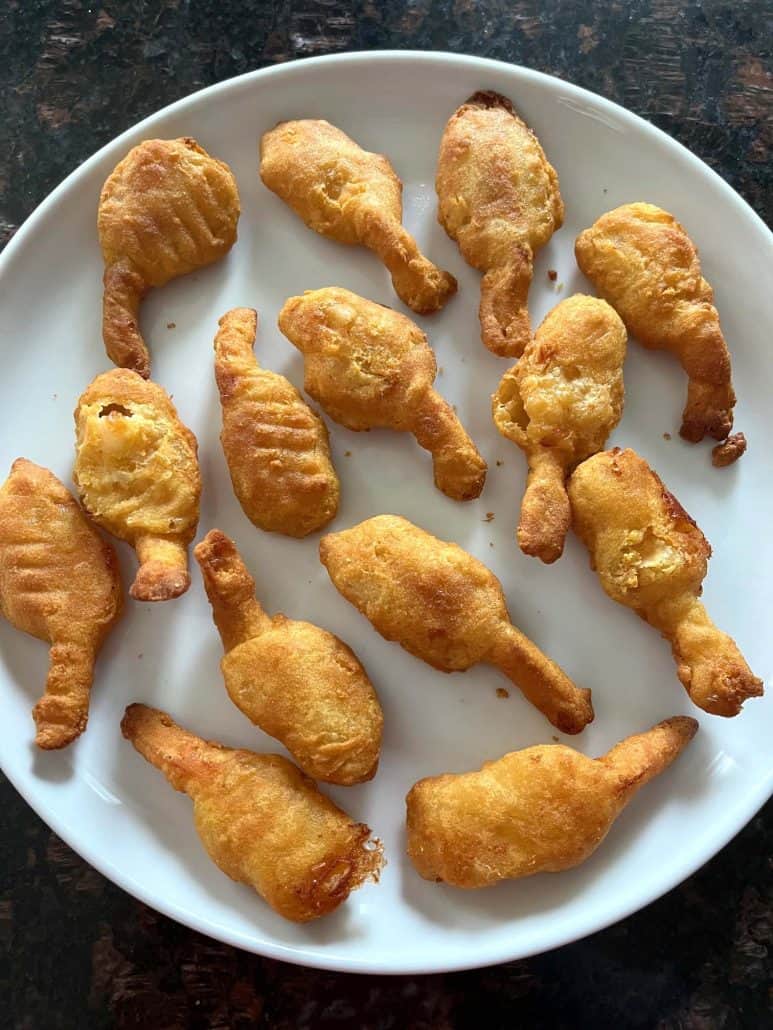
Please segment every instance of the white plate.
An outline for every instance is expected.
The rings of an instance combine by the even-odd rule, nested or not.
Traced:
[[[715,549],[704,597],[717,623],[736,637],[756,674],[769,679],[773,655],[770,643],[773,386],[768,341],[773,315],[771,235],[745,203],[700,161],[649,124],[600,98],[533,71],[457,55],[368,52],[313,60],[262,70],[203,91],[144,121],[92,157],[44,202],[12,241],[2,258],[1,474],[22,454],[71,481],[73,406],[91,377],[108,367],[100,334],[101,262],[94,220],[101,183],[126,150],[146,137],[192,135],[235,170],[243,203],[238,243],[225,261],[151,294],[142,311],[156,379],[168,389],[199,440],[204,487],[200,534],[215,526],[234,536],[256,578],[266,607],[327,626],[354,647],[378,689],[386,717],[384,751],[378,778],[368,786],[328,791],[351,814],[368,822],[384,840],[389,863],[379,884],[360,889],[335,915],[301,928],[282,921],[253,892],[226,879],[206,857],[192,827],[191,806],[122,740],[117,726],[126,703],[137,699],[162,707],[197,732],[233,745],[278,750],[232,706],[217,668],[222,650],[195,566],[192,589],[181,600],[154,606],[132,603],[99,661],[88,732],[62,754],[35,751],[30,709],[46,678],[46,648],[1,623],[2,768],[23,795],[60,836],[111,880],[161,911],[209,935],[261,954],[318,967],[392,973],[439,971],[502,962],[561,945],[618,920],[672,888],[725,845],[767,798],[771,789],[773,720],[770,700],[752,701],[733,721],[710,717],[693,709],[677,680],[668,645],[638,619],[606,598],[575,539],[551,568],[521,554],[512,538],[525,476],[525,459],[490,424],[489,396],[509,362],[488,355],[478,339],[478,279],[436,222],[433,183],[438,142],[448,115],[477,88],[506,93],[540,138],[559,174],[567,213],[565,226],[539,255],[529,303],[534,326],[559,299],[588,288],[573,261],[573,238],[602,212],[623,202],[646,199],[675,212],[697,242],[733,354],[738,428],[748,434],[749,453],[729,470],[712,469],[707,445],[690,446],[677,437],[686,380],[674,360],[631,344],[626,365],[627,409],[611,443],[634,446],[652,463],[709,537]],[[508,683],[490,667],[445,677],[384,640],[337,594],[317,558],[317,537],[301,542],[261,533],[246,520],[233,496],[218,439],[220,416],[212,369],[212,340],[218,317],[234,304],[259,308],[258,359],[302,385],[301,359],[274,325],[286,296],[333,283],[399,308],[385,272],[370,254],[318,238],[261,183],[257,174],[257,139],[281,118],[326,117],[369,149],[387,153],[405,184],[405,220],[427,255],[459,278],[460,291],[442,314],[421,320],[443,368],[437,385],[453,403],[490,465],[484,496],[468,505],[451,502],[434,489],[429,459],[408,436],[382,432],[358,435],[331,425],[334,458],[342,481],[342,507],[332,529],[340,529],[379,512],[399,512],[443,538],[455,540],[487,563],[501,579],[516,622],[579,683],[592,687],[597,720],[572,744],[595,756],[623,737],[679,712],[699,716],[701,732],[678,763],[637,797],[592,858],[578,869],[467,894],[422,881],[404,858],[404,794],[423,775],[471,769],[512,749],[552,741],[553,728],[515,692],[504,701],[494,691]],[[127,583],[136,563],[126,547],[120,546]]]

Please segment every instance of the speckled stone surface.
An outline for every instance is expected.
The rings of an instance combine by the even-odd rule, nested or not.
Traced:
[[[770,805],[712,862],[671,894],[610,930],[547,955],[476,972],[431,977],[367,978],[306,970],[235,951],[181,927],[140,904],[106,881],[57,839],[0,776],[0,1028],[19,1030],[106,1027],[170,1030],[177,1027],[235,1029],[257,1026],[297,1030],[324,1028],[576,1028],[632,1027],[695,1030],[771,1027],[771,950],[773,946],[772,832]],[[0,237],[3,243],[56,184],[97,148],[141,118],[193,90],[263,65],[324,53],[376,48],[448,49],[526,64],[599,92],[655,122],[716,168],[770,224],[773,219],[773,104],[773,5],[770,1],[588,0],[431,0],[344,2],[333,0],[106,0],[102,2],[6,0],[0,8]]]

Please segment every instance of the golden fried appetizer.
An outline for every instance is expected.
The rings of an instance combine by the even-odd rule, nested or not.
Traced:
[[[621,417],[624,397],[623,372],[627,336],[623,322],[605,301],[578,294],[562,302],[547,315],[516,366],[506,372],[492,398],[492,416],[500,433],[518,445],[526,453],[529,469],[527,485],[523,498],[517,540],[522,551],[550,564],[561,556],[570,521],[570,508],[565,486],[566,477],[574,466],[602,448]]]
[[[666,769],[679,755],[696,733],[699,724],[689,717],[673,717],[642,733],[625,739],[600,758],[592,759],[564,745],[533,746],[484,764],[479,771],[426,778],[416,783],[407,796],[408,855],[422,878],[466,889],[486,887],[503,880],[520,878],[543,872],[559,872],[582,863],[596,850],[623,809],[640,788]]]
[[[482,341],[489,350],[500,356],[520,356],[531,336],[527,299],[533,272],[534,255],[563,223],[564,209],[556,173],[548,161],[533,131],[521,120],[506,97],[487,91],[476,93],[453,114],[447,124],[441,141],[435,185],[439,200],[438,218],[450,237],[457,242],[466,262],[483,274],[479,312]]]
[[[50,471],[20,457],[13,463],[9,477],[0,489],[0,611],[16,628],[50,644],[50,665],[44,694],[32,710],[37,729],[36,744],[45,750],[65,747],[86,729],[95,661],[100,648],[122,611],[121,581],[115,552],[90,524],[68,490]]]
[[[292,384],[283,376],[260,367],[253,354],[258,316],[253,309],[237,308],[226,313],[220,320],[215,342],[215,372],[223,414],[221,440],[235,493],[247,517],[259,528],[301,538],[325,526],[337,513],[340,490],[338,478],[331,460],[327,428],[320,417],[312,411]]]
[[[421,446],[432,454],[435,485],[455,501],[477,498],[483,489],[487,466],[450,405],[432,388],[437,372],[436,359],[424,333],[406,316],[341,288],[332,287],[311,291],[287,300],[279,315],[280,330],[304,354],[304,388],[335,421],[355,431],[383,428],[411,432]]]
[[[108,356],[119,366],[129,368],[148,378],[150,374],[150,357],[138,325],[140,304],[151,287],[161,287],[171,280],[217,261],[229,251],[236,240],[240,204],[236,181],[228,165],[210,156],[195,140],[187,137],[173,140],[147,140],[132,149],[110,174],[103,187],[98,210],[98,230],[105,264],[103,306],[103,337]]]
[[[719,716],[737,716],[745,699],[763,694],[762,681],[753,675],[734,641],[714,625],[699,598],[711,549],[702,532],[646,462],[632,450],[616,448],[591,457],[574,471],[568,485],[573,528],[590,552],[591,566],[595,569],[608,596],[631,609],[661,632],[671,644],[679,678],[694,703],[706,711]]]
[[[680,435],[690,442],[698,442],[706,435],[722,441],[732,429],[735,395],[732,386],[730,356],[721,329],[710,285],[702,278],[698,252],[686,232],[671,214],[649,203],[626,204],[603,215],[577,238],[575,252],[579,268],[619,313],[631,333],[647,348],[673,351],[688,376],[688,389]]]
[[[382,710],[368,676],[351,649],[334,635],[310,623],[292,620],[280,614],[270,618],[255,597],[255,584],[232,541],[219,530],[212,530],[194,550],[226,653],[220,665],[229,697],[248,719],[285,745],[305,773],[316,779],[345,786],[369,780],[375,775],[379,759],[383,722]]]
[[[81,397],[76,408],[76,454],[74,478],[84,508],[101,527],[134,547],[140,565],[129,594],[139,601],[163,601],[177,597],[188,589],[187,548],[194,536],[198,522],[201,486],[195,435],[183,425],[168,394],[161,387],[130,370],[118,369],[97,376]]]
[[[320,557],[338,591],[369,619],[379,633],[442,672],[462,671],[480,662],[496,665],[521,691],[562,732],[577,734],[593,719],[590,690],[578,688],[555,663],[511,623],[500,582],[487,567],[456,545],[439,540],[398,515],[379,515],[342,532],[325,535],[320,542]]]
[[[315,784],[284,757],[228,748],[202,739],[180,727],[166,713],[139,703],[128,706],[121,725],[123,735],[147,761],[160,769],[174,788],[193,799],[195,827],[210,858],[229,878],[252,887],[281,916],[295,922],[306,922],[332,912],[369,878],[377,881],[383,862],[382,848],[367,825],[352,820],[316,788]]]
[[[263,182],[298,214],[309,228],[337,242],[364,245],[376,254],[390,273],[395,291],[405,304],[418,314],[429,314],[441,308],[456,291],[457,283],[453,276],[437,267],[421,254],[415,241],[402,224],[402,184],[386,156],[365,151],[339,129],[324,120],[299,120],[280,123],[262,137],[260,173]]]

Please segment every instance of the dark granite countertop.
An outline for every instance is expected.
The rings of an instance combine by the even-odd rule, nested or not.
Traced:
[[[547,955],[474,972],[422,977],[360,977],[302,969],[236,951],[177,925],[112,886],[63,844],[0,776],[0,1027],[28,1030],[99,1027],[194,1028],[375,1028],[648,1027],[696,1029],[772,1026],[770,949],[773,943],[770,806],[700,872],[649,908],[600,934]],[[442,49],[488,56],[550,72],[616,100],[671,133],[723,175],[770,224],[773,217],[773,105],[773,4],[768,0],[596,0],[362,0],[102,0],[6,0],[0,20],[0,238],[3,243],[56,184],[96,149],[143,117],[193,90],[260,66],[321,53],[377,48]]]

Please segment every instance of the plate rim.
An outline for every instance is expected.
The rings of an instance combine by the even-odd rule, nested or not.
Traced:
[[[628,895],[625,901],[599,919],[592,908],[583,919],[572,922],[569,929],[556,931],[550,944],[539,942],[512,955],[500,944],[452,959],[384,963],[378,960],[305,954],[303,948],[274,941],[256,942],[241,931],[200,918],[197,913],[155,895],[142,883],[95,852],[88,840],[81,840],[77,828],[70,828],[45,799],[29,796],[25,789],[27,779],[9,772],[0,751],[0,769],[32,810],[76,853],[110,881],[156,911],[197,932],[248,952],[311,968],[374,975],[418,975],[474,969],[530,957],[584,939],[626,918],[667,894],[718,854],[751,820],[773,793],[773,769],[759,780],[733,810],[733,818],[710,836],[699,854],[671,863],[668,876],[652,889]],[[207,97],[246,86],[257,80],[305,73],[306,69],[324,65],[388,63],[398,61],[441,66],[455,64],[479,69],[483,76],[489,71],[539,83],[553,92],[557,89],[610,113],[662,146],[675,147],[696,173],[710,180],[728,202],[756,227],[769,244],[773,244],[773,234],[759,214],[721,175],[679,141],[643,117],[604,97],[556,76],[514,63],[448,51],[399,50],[389,49],[348,51],[292,60],[256,69],[198,89],[158,109],[117,135],[69,173],[31,212],[0,254],[0,279],[45,217],[110,150],[116,149],[151,123],[182,111]]]

